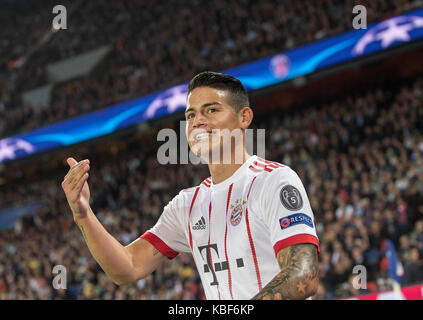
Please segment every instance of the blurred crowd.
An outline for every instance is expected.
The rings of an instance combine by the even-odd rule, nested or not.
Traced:
[[[422,6],[423,0],[379,0],[365,1],[343,0],[318,0],[308,1],[306,6],[302,1],[242,0],[222,1],[174,0],[142,1],[62,1],[68,12],[68,29],[56,32],[41,46],[28,56],[33,47],[44,38],[51,28],[53,1],[33,2],[28,6],[26,0],[8,0],[0,15],[5,21],[0,44],[0,138],[108,106],[131,98],[161,90],[187,81],[199,71],[208,70],[219,71],[349,30],[354,16],[352,9],[355,4],[364,4],[367,9],[368,24]],[[55,85],[50,106],[23,104],[20,94],[26,90],[46,84],[46,65],[105,45],[111,45],[113,49],[99,67],[90,74],[76,80]],[[21,68],[19,56],[28,55]]]
[[[384,243],[386,239],[392,241],[404,270],[401,285],[408,285],[423,282],[423,78],[408,83],[369,89],[364,92],[356,92],[326,104],[309,106],[276,112],[270,117],[258,117],[253,127],[266,129],[266,158],[291,166],[299,175],[305,186],[314,212],[321,250],[319,258],[320,272],[320,284],[314,299],[333,299],[391,288],[386,279],[388,266]],[[21,205],[26,201],[42,198],[47,203],[37,212],[19,220],[14,229],[0,232],[0,267],[0,299],[203,299],[205,295],[191,255],[183,254],[165,264],[149,277],[126,286],[117,287],[101,270],[89,253],[79,229],[75,226],[60,184],[68,169],[59,166],[41,181],[0,188],[0,204],[14,202]],[[158,165],[156,155],[157,147],[149,147],[132,141],[125,152],[87,155],[91,162],[90,184],[93,210],[109,232],[125,245],[136,239],[156,222],[164,207],[181,189],[199,184],[209,173],[206,165]],[[52,285],[55,275],[51,271],[56,264],[67,268],[67,290],[55,290]],[[367,270],[367,289],[356,290],[353,286],[352,268],[362,264]]]

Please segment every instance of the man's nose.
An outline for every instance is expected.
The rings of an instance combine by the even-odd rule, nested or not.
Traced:
[[[198,128],[202,126],[206,125],[206,120],[204,116],[201,112],[197,112],[194,118],[193,122],[193,126],[194,128]]]

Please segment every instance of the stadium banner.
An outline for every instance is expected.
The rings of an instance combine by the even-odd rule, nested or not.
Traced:
[[[37,201],[35,202],[29,203],[21,206],[9,208],[2,208],[2,206],[0,203],[0,230],[13,229],[17,220],[21,217],[35,214],[42,206],[46,204],[44,201]]]
[[[360,296],[347,298],[341,300],[423,300],[423,283],[418,285],[410,286],[402,288],[403,289],[397,290],[386,291],[375,293],[362,295]]]
[[[110,45],[107,45],[72,57],[61,61],[49,64],[46,67],[48,77],[51,82],[61,82],[86,75],[94,69],[98,64],[112,49]]]
[[[315,42],[284,52],[230,69],[221,72],[237,77],[249,91],[260,89],[337,65],[397,46],[423,38],[423,9],[419,9],[378,22],[371,24],[365,29],[354,30]],[[30,155],[60,147],[71,145],[109,134],[145,121],[158,118],[183,110],[186,104],[187,82],[162,91],[112,106],[84,115],[75,117],[55,124],[0,140],[0,164]]]

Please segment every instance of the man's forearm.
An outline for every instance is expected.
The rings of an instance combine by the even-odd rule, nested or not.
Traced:
[[[278,262],[282,271],[272,279],[253,299],[257,300],[275,299],[294,300],[305,299],[315,294],[318,283],[318,261],[316,248],[310,244],[301,244],[288,247],[282,250],[278,254]]]
[[[85,219],[77,220],[75,222],[81,231],[83,236],[92,255],[109,277],[117,284],[123,284],[131,281],[132,279],[133,264],[129,253],[122,244],[121,244],[110,234],[107,231],[99,221],[91,210]]]
[[[314,281],[306,277],[300,277],[290,276],[281,272],[264,287],[260,293],[256,295],[253,299],[256,300],[302,300],[307,298],[312,295],[313,295],[312,290],[315,286]]]

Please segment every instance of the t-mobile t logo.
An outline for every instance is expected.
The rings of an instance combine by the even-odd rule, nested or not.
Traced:
[[[198,248],[203,259],[207,262],[204,265],[204,273],[210,272],[211,271],[213,277],[213,281],[209,284],[212,286],[213,285],[218,285],[218,283],[216,273],[217,272],[221,271],[228,270],[229,264],[228,266],[228,261],[216,262],[213,264],[211,253],[211,249],[213,249],[216,253],[219,258],[219,254],[217,244],[212,244],[208,245],[200,246]],[[244,263],[242,258],[237,258],[236,261],[237,267],[240,268],[244,267]],[[204,259],[203,252],[205,248],[206,256],[206,258]]]

